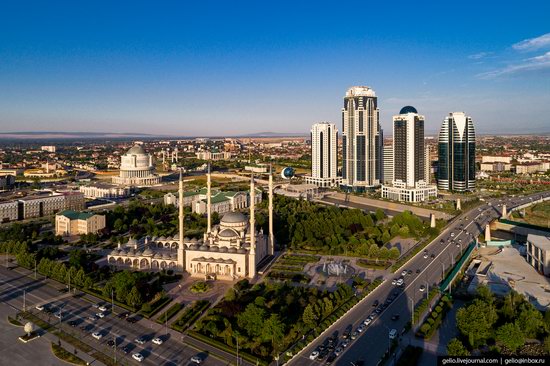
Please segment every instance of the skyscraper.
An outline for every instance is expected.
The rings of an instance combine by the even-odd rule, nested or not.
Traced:
[[[377,98],[373,89],[366,86],[354,86],[349,89],[344,98],[344,105],[342,113],[343,154],[342,185],[350,189],[361,191],[379,186],[382,173],[382,145],[383,137],[379,122],[379,110],[377,104]]]
[[[463,112],[452,112],[443,121],[439,135],[438,151],[439,155],[437,178],[438,189],[447,190],[460,192],[465,191],[470,191],[475,189],[475,132],[472,119]]]
[[[437,195],[437,190],[435,186],[428,186],[426,180],[425,162],[424,127],[425,118],[417,112],[415,108],[410,106],[406,106],[401,109],[399,115],[393,116],[393,178],[391,185],[385,184],[382,188],[382,197],[401,201],[418,202],[423,201],[428,197]]]
[[[394,167],[393,152],[393,145],[385,145],[383,148],[383,183],[386,184],[391,184],[393,181],[393,171]]]
[[[311,129],[311,146],[312,172],[311,176],[306,177],[306,182],[321,187],[332,187],[338,185],[340,179],[337,175],[337,151],[338,133],[335,125],[328,122],[321,122],[313,125]]]

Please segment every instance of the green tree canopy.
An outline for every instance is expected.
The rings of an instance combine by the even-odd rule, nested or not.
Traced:
[[[497,342],[501,343],[507,348],[513,352],[514,352],[520,347],[524,345],[525,341],[525,337],[522,330],[517,322],[515,323],[507,323],[497,329],[495,338]]]

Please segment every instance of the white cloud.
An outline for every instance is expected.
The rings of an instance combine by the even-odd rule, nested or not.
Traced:
[[[493,54],[492,52],[478,52],[480,53],[473,54],[468,56],[468,58],[474,60],[478,60],[484,58]]]
[[[527,39],[512,45],[512,48],[518,51],[531,51],[539,49],[545,47],[550,46],[550,33],[545,34],[538,37]]]
[[[482,79],[493,79],[502,76],[521,73],[525,72],[545,70],[550,70],[550,51],[542,55],[522,60],[520,63],[509,65],[503,68],[479,74],[476,76]]]

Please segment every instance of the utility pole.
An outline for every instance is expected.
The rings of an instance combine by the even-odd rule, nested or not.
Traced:
[[[34,271],[34,277],[36,281],[37,278],[37,262],[35,257],[34,264],[35,262]]]
[[[25,313],[26,309],[26,289],[24,289],[23,292],[23,310]]]
[[[115,314],[114,299],[114,291],[112,288],[111,293],[112,307],[112,311],[114,315]]]

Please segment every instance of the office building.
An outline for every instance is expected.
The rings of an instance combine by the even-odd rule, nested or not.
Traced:
[[[305,180],[307,184],[313,184],[322,187],[333,187],[339,185],[340,179],[337,175],[337,149],[338,133],[334,124],[326,122],[314,124],[311,129],[311,176],[306,176]]]
[[[437,187],[428,185],[426,181],[426,150],[424,142],[424,124],[425,120],[424,116],[420,115],[414,107],[407,106],[402,108],[399,114],[393,117],[393,178],[391,184],[384,184],[382,188],[382,197],[399,201],[416,202],[420,202],[425,200],[431,196],[437,196]]]
[[[526,259],[528,263],[532,265],[539,273],[546,276],[550,276],[550,238],[547,236],[537,235],[529,233],[527,237]]]
[[[79,212],[71,210],[65,210],[57,214],[56,213],[55,228],[56,235],[65,236],[88,234],[96,234],[106,226],[105,216],[86,212]]]
[[[342,184],[344,188],[356,191],[362,191],[377,187],[381,184],[382,166],[382,145],[383,137],[379,121],[379,112],[376,94],[369,86],[356,86],[349,89],[344,98],[344,106],[342,110],[342,136],[343,151]]]
[[[438,150],[438,161],[437,184],[439,189],[458,192],[471,191],[475,189],[475,132],[472,119],[463,112],[452,112],[443,121],[439,135]]]
[[[155,174],[155,167],[154,167],[152,155],[146,153],[141,145],[136,144],[125,153],[121,158],[121,163],[119,176],[113,178],[113,184],[132,186],[149,186],[161,183],[161,177]]]

